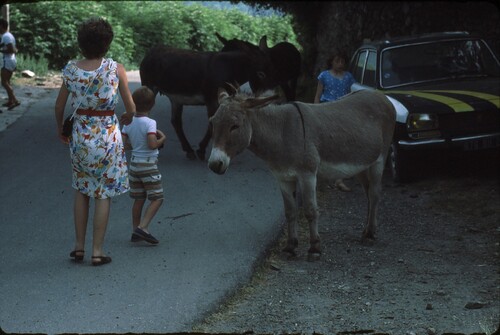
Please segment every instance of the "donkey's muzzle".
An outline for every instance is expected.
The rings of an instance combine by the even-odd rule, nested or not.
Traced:
[[[226,170],[224,167],[224,166],[223,162],[219,161],[213,161],[208,163],[210,170],[218,174],[224,174]]]
[[[224,174],[226,171],[229,165],[230,160],[226,153],[217,148],[213,148],[210,155],[208,162],[208,165],[209,169],[218,174]]]

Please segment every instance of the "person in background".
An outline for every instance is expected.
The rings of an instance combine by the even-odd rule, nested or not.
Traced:
[[[13,88],[11,84],[11,78],[17,66],[16,53],[17,53],[16,42],[14,36],[9,31],[9,25],[7,20],[0,18],[0,34],[2,35],[0,45],[0,50],[3,54],[3,65],[1,69],[1,84],[5,89],[8,96],[8,101],[2,105],[10,110],[20,105],[20,103],[15,96]]]
[[[314,103],[320,103],[337,100],[343,96],[351,92],[351,87],[355,82],[355,80],[351,73],[345,70],[347,59],[346,55],[341,52],[332,54],[334,55],[327,60],[327,69],[321,72],[317,78],[318,82],[316,92],[314,99]],[[335,180],[335,186],[342,191],[347,192],[351,191],[351,189],[345,185],[342,179]]]
[[[62,72],[63,81],[55,105],[55,114],[58,136],[63,143],[69,144],[72,169],[72,186],[75,190],[74,215],[76,242],[74,250],[70,253],[70,257],[79,262],[83,260],[90,199],[95,199],[93,223],[92,264],[96,266],[111,263],[111,257],[105,255],[103,249],[104,239],[110,212],[111,198],[129,191],[128,168],[118,119],[114,111],[118,102],[118,91],[123,101],[126,111],[120,119],[125,124],[130,123],[135,112],[135,106],[128,85],[128,80],[125,68],[111,58],[104,58],[114,37],[111,25],[102,18],[92,18],[85,21],[78,27],[77,34],[78,43],[83,59],[69,61]],[[75,114],[71,138],[67,138],[61,135],[65,105],[71,96],[72,110]]]
[[[132,150],[129,171],[129,177],[131,189],[130,195],[134,200],[132,211],[133,232],[131,238],[132,243],[143,240],[153,244],[158,244],[159,242],[151,233],[150,235],[148,228],[151,221],[156,214],[163,202],[163,191],[161,177],[157,164],[159,151],[157,150],[163,147],[166,138],[163,132],[157,129],[157,122],[149,117],[150,112],[155,103],[155,95],[152,90],[145,86],[141,86],[132,94],[136,109],[136,113],[131,124],[123,127],[122,132],[126,148]],[[150,203],[142,217],[142,212],[146,199],[150,199]]]

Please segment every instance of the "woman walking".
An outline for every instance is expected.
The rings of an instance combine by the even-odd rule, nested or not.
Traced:
[[[55,106],[55,114],[58,135],[63,143],[69,143],[72,168],[72,187],[76,190],[74,202],[74,219],[76,238],[74,250],[69,255],[76,261],[83,261],[90,199],[95,199],[95,205],[93,221],[92,265],[103,265],[111,262],[111,258],[105,255],[103,249],[104,238],[109,218],[111,198],[129,190],[128,172],[126,158],[118,119],[114,112],[118,99],[118,90],[127,111],[120,120],[125,124],[131,123],[135,108],[129,88],[125,68],[110,58],[104,58],[113,39],[113,30],[108,22],[100,18],[93,18],[82,23],[77,32],[78,43],[84,59],[68,62],[62,73],[63,81]],[[65,105],[70,96],[74,115],[74,122],[71,136],[68,138],[61,135]]]

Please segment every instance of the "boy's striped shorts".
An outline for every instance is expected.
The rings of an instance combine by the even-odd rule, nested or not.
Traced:
[[[129,168],[130,197],[134,199],[143,200],[148,199],[152,201],[163,199],[163,191],[160,173],[157,166],[157,158],[153,157],[145,158],[132,156]]]

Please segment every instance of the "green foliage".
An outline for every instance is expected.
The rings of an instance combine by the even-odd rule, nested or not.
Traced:
[[[77,24],[82,20],[74,19],[79,17],[76,13],[84,9],[83,3],[75,2],[70,8],[67,3],[45,2],[39,2],[35,3],[18,3],[10,5],[11,26],[10,30],[14,33],[18,47],[19,53],[31,56],[36,59],[45,58],[49,61],[49,66],[57,68],[61,68],[65,62],[76,55],[78,49],[75,37]]]
[[[197,3],[187,5],[181,1],[42,1],[25,3],[10,3],[10,29],[16,38],[20,56],[33,61],[47,62],[50,69],[61,70],[68,60],[81,57],[76,39],[77,26],[89,17],[98,16],[105,18],[112,24],[115,36],[107,56],[111,57],[124,65],[128,69],[137,68],[145,54],[153,45],[162,44],[174,47],[202,51],[216,51],[223,47],[215,35],[215,31],[227,38],[237,38],[257,44],[263,35],[267,35],[269,47],[285,39],[300,48],[293,30],[290,16],[277,16],[255,17],[234,9],[224,10],[207,8]]]
[[[17,62],[17,68],[16,75],[25,70],[29,70],[34,72],[38,76],[43,76],[47,75],[48,71],[48,61],[44,58],[36,59],[30,56],[26,56],[20,53],[16,58]]]
[[[133,32],[132,38],[134,43],[132,60],[135,64],[139,64],[147,50],[159,43],[180,48],[188,48],[189,28],[182,21],[182,12],[185,6],[177,2],[151,2],[141,3],[136,1],[134,2],[127,2],[126,9],[121,15],[121,19],[128,24]]]

